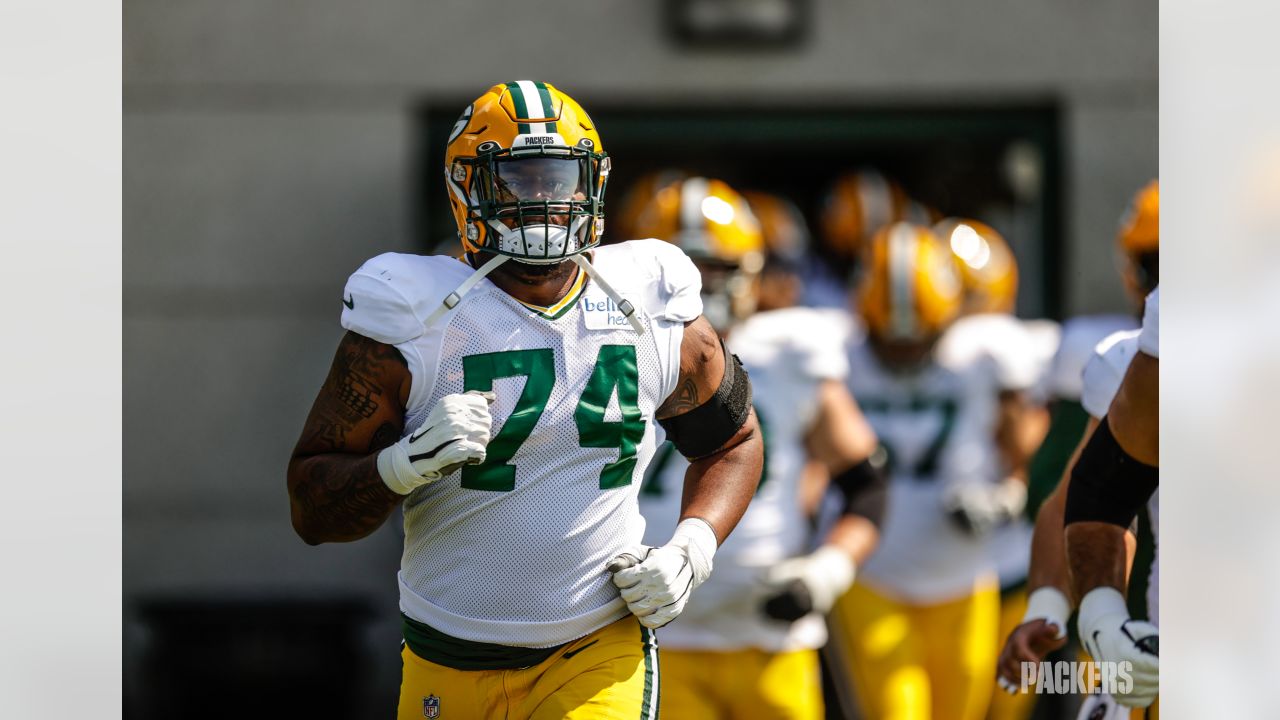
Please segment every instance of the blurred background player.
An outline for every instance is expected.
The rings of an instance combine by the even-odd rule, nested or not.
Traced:
[[[1060,484],[1041,507],[1035,529],[1029,583],[1033,599],[1021,623],[1005,642],[998,664],[999,683],[1010,696],[1019,692],[1022,679],[1021,662],[1041,662],[1049,651],[1062,647],[1067,641],[1068,620],[1076,603],[1072,599],[1063,540],[1063,514],[1067,485]],[[1090,416],[1086,430],[1067,470],[1068,477],[1077,456],[1107,412],[1131,361],[1138,351],[1138,330],[1116,332],[1099,344],[1084,371],[1082,403]],[[1152,497],[1136,523],[1138,552],[1136,559],[1131,547],[1126,554],[1129,565],[1128,604],[1131,615],[1158,623],[1158,567],[1152,562],[1154,539],[1152,520],[1158,511],[1158,493]],[[1104,693],[1086,697],[1079,713],[1081,720],[1111,720],[1129,716],[1129,712]]]
[[[780,195],[758,191],[744,191],[743,194],[760,225],[764,243],[765,259],[758,283],[756,310],[762,312],[800,305],[804,293],[805,279],[814,273],[818,260],[813,252],[810,234],[802,212],[791,200]]]
[[[1057,484],[1083,433],[1088,417],[1081,405],[1082,373],[1097,344],[1113,333],[1138,328],[1145,296],[1154,289],[1159,279],[1159,188],[1157,180],[1152,180],[1136,192],[1122,218],[1115,240],[1117,264],[1132,312],[1128,314],[1103,314],[1078,316],[1066,320],[1062,326],[1060,343],[1040,390],[1047,401],[1051,416],[1049,433],[1030,463],[1027,515],[1033,519],[1041,504]]]
[[[1145,505],[1150,511],[1155,549],[1154,584],[1158,574],[1159,397],[1159,286],[1146,299],[1142,329],[1137,338],[1137,347],[1109,407],[1077,457],[1071,472],[1063,514],[1064,538],[1072,595],[1079,598],[1078,626],[1082,644],[1094,661],[1126,664],[1132,684],[1119,686],[1113,693],[1119,704],[1137,709],[1149,708],[1144,717],[1158,717],[1159,663],[1158,603],[1151,608],[1151,622],[1134,618],[1123,595],[1128,587],[1125,534]]]
[[[1029,574],[1029,588],[1033,599],[1015,631],[1006,635],[1000,661],[1001,685],[1012,692],[1020,682],[1017,662],[1037,662],[1066,643],[1067,621],[1076,602],[1069,589],[1063,542],[1063,514],[1065,503],[1065,486],[1056,481],[1048,487],[1048,497],[1037,511]],[[1107,409],[1136,350],[1138,330],[1114,332],[1097,344],[1081,376],[1080,406],[1088,418],[1068,462],[1059,473],[1061,477],[1070,472],[1076,456],[1087,443]],[[1159,215],[1158,185],[1154,180],[1136,194],[1117,234],[1117,245],[1125,260],[1122,277],[1131,296],[1141,293],[1147,284],[1158,282]],[[1153,521],[1157,515],[1158,494],[1138,517],[1134,527],[1137,536],[1128,538],[1131,570],[1129,585],[1129,609],[1134,617],[1158,617],[1154,555],[1155,538]],[[1081,709],[1081,717],[1095,717],[1091,712],[1104,713],[1109,699],[1091,695]],[[1066,413],[1055,417],[1055,430],[1063,440],[1074,424]],[[1045,462],[1042,473],[1052,469]],[[1043,448],[1038,458],[1047,454]]]
[[[964,290],[952,250],[927,226],[898,222],[878,230],[867,246],[857,302],[867,333],[849,343],[850,386],[887,453],[891,489],[879,549],[863,567],[857,581],[832,612],[834,639],[849,670],[864,716],[871,718],[951,718],[975,720],[986,712],[991,694],[999,605],[999,584],[988,538],[977,531],[988,525],[950,503],[952,498],[968,495],[999,496],[1006,477],[996,440],[1000,432],[999,384],[991,361],[946,365],[937,354],[937,342],[963,309]],[[1016,491],[1003,515],[1014,510]]]
[[[820,243],[817,249],[822,261],[806,279],[803,304],[818,307],[847,308],[849,303],[849,283],[861,259],[866,242],[880,227],[902,220],[927,225],[934,219],[929,209],[909,197],[900,184],[871,167],[861,167],[839,176],[830,185],[824,197],[819,213]]]
[[[964,300],[960,316],[943,335],[937,350],[939,362],[948,367],[964,367],[978,362],[991,364],[997,383],[1000,420],[997,426],[996,447],[999,453],[1003,480],[993,485],[969,484],[947,499],[948,507],[980,534],[988,533],[1002,592],[998,643],[1019,623],[1027,605],[1025,585],[1032,527],[1022,514],[1025,503],[1028,462],[1045,437],[1049,414],[1034,388],[1040,383],[1058,343],[1058,326],[1049,320],[1025,321],[1014,316],[1018,285],[1018,265],[1009,244],[992,226],[969,218],[945,218],[934,226],[934,231],[955,255],[964,289]],[[993,720],[1015,720],[1029,716],[1035,697],[1028,695],[1009,696],[996,694],[987,717]]]
[[[761,273],[773,248],[765,243],[761,225],[743,197],[721,181],[691,176],[655,190],[638,216],[643,219],[633,230],[681,245],[702,271],[704,306],[721,309],[716,325],[751,373],[754,400],[766,446],[766,464],[757,494],[734,534],[717,552],[716,571],[679,617],[661,630],[662,713],[673,718],[737,718],[753,716],[820,719],[823,713],[817,649],[827,641],[822,615],[851,583],[858,567],[873,550],[884,497],[883,479],[869,461],[877,441],[843,384],[846,363],[838,333],[826,313],[800,308],[753,313],[762,295]],[[687,462],[664,445],[640,493],[649,536],[659,537],[677,522]],[[800,477],[809,457],[821,462],[843,496],[843,514],[815,549],[800,500]],[[786,206],[767,205],[766,213]],[[784,292],[772,302],[785,303]]]

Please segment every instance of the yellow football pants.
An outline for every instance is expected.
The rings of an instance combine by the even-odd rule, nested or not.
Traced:
[[[996,642],[1000,597],[995,579],[977,583],[972,594],[940,604],[920,606],[898,602],[857,582],[832,610],[833,641],[849,673],[866,720],[981,720],[988,707],[995,684]]]
[[[1011,695],[1002,691],[993,692],[990,708],[987,713],[987,720],[1024,720],[1030,717],[1035,705],[1036,697],[1035,693],[1020,693]],[[997,634],[997,654],[1014,629],[1019,625],[1026,610],[1028,594],[1025,587],[1001,595],[999,627]]]
[[[670,650],[660,650],[662,673],[661,713],[668,720],[726,720],[757,718],[788,720],[821,720],[824,712],[818,654],[813,650],[773,653],[752,649],[725,652]]]
[[[438,717],[444,720],[490,720],[497,717],[507,720],[650,720],[658,717],[658,657],[652,631],[642,626],[630,615],[567,645],[540,664],[525,668],[504,670],[458,670],[424,660],[405,646],[402,652],[403,670],[397,720],[421,720],[425,717]]]

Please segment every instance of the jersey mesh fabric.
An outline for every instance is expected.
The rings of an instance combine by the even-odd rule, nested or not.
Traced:
[[[464,392],[464,356],[546,348],[552,352],[554,380],[544,411],[509,463],[516,468],[512,491],[462,489],[460,471],[413,492],[404,504],[405,543],[400,576],[402,610],[415,619],[462,639],[530,647],[550,647],[578,638],[625,615],[626,609],[604,568],[610,559],[643,536],[644,523],[636,504],[639,481],[656,448],[654,413],[673,383],[670,334],[680,329],[662,321],[645,318],[646,332],[642,337],[628,329],[587,330],[580,298],[568,312],[553,321],[530,310],[488,283],[468,294],[439,338],[421,340],[423,347],[439,352],[433,391],[409,411],[405,433],[418,428],[431,407],[444,395]],[[637,444],[637,462],[629,485],[601,490],[601,468],[619,459],[619,448],[582,447],[574,413],[604,345],[634,345],[638,372],[638,406],[645,423],[643,439]],[[522,375],[493,380],[496,399],[491,408],[494,438],[501,432],[528,380]],[[615,385],[603,421],[622,421]]]

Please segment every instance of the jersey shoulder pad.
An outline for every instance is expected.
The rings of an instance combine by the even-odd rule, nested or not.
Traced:
[[[942,364],[955,369],[978,363],[986,363],[990,365],[1001,387],[1010,390],[1026,390],[1032,387],[1042,374],[1043,363],[1024,324],[1012,315],[1004,313],[986,313],[960,318],[945,332],[938,345],[937,356]]]
[[[1139,330],[1129,330],[1111,334],[1097,345],[1094,353],[1086,365],[1082,375],[1083,385],[1081,404],[1090,415],[1099,419],[1106,414],[1114,397],[1118,391],[1128,367],[1139,348]]]
[[[602,276],[621,293],[636,297],[650,316],[676,322],[689,322],[702,314],[701,288],[701,274],[681,248],[670,243],[655,239],[633,240],[597,248],[592,262]]]
[[[465,263],[449,256],[425,256],[397,253],[385,253],[367,261],[349,277],[344,290],[341,324],[344,328],[378,341],[393,345],[414,339],[424,332],[424,321],[443,299],[469,276],[472,271]]]
[[[850,315],[842,310],[795,307],[754,314],[735,329],[728,340],[731,348],[738,354],[749,369],[756,366],[776,365],[811,380],[844,379],[848,373],[848,358],[845,351],[845,345],[851,333]]]
[[[1052,361],[1046,381],[1046,391],[1049,396],[1071,400],[1076,400],[1081,397],[1082,389],[1081,381],[1083,369],[1093,354],[1095,346],[1103,339],[1114,332],[1132,329],[1136,326],[1135,320],[1127,315],[1082,315],[1068,320],[1062,326],[1060,343]]]

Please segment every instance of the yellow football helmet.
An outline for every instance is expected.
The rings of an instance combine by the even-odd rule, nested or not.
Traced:
[[[667,186],[680,181],[687,177],[689,173],[673,168],[667,168],[643,175],[633,183],[619,201],[613,205],[609,218],[610,229],[608,242],[616,242],[645,237],[638,229],[642,226],[641,217],[646,211],[657,192]]]
[[[703,276],[704,314],[716,329],[725,330],[735,321],[743,319],[754,312],[758,277],[764,263],[765,244],[760,224],[744,197],[723,181],[701,177],[688,177],[660,187],[637,214],[633,230],[636,236],[657,238],[676,244],[699,266]]]
[[[611,165],[590,116],[570,97],[546,82],[518,81],[495,85],[465,109],[449,135],[444,168],[453,213],[463,247],[469,253],[484,251],[535,264],[555,264],[598,245],[603,232],[603,199]]]
[[[1012,313],[1015,307],[1018,283],[1018,273],[1016,261],[1008,244],[1000,234],[988,225],[968,218],[950,217],[941,221],[933,227],[934,233],[948,245],[957,259],[965,297],[961,314],[992,313]]]
[[[1122,273],[1128,290],[1135,299],[1142,299],[1159,283],[1159,191],[1158,180],[1152,180],[1137,192],[1121,221],[1116,240],[1119,252],[1123,255],[1125,263]]]
[[[800,261],[808,251],[810,240],[810,234],[801,211],[791,200],[779,195],[758,191],[744,191],[743,194],[760,224],[767,252],[772,256],[794,262]]]
[[[859,308],[870,335],[875,339],[888,342],[924,343],[936,338],[957,317],[963,302],[963,286],[953,253],[929,227],[905,222],[899,222],[882,228],[872,236],[865,253],[862,279],[859,288]]]
[[[826,194],[820,215],[821,236],[828,253],[836,260],[850,265],[859,257],[864,243],[872,234],[885,225],[900,221],[907,221],[927,226],[933,222],[932,214],[926,207],[911,199],[900,185],[872,168],[863,168],[837,178]]]

